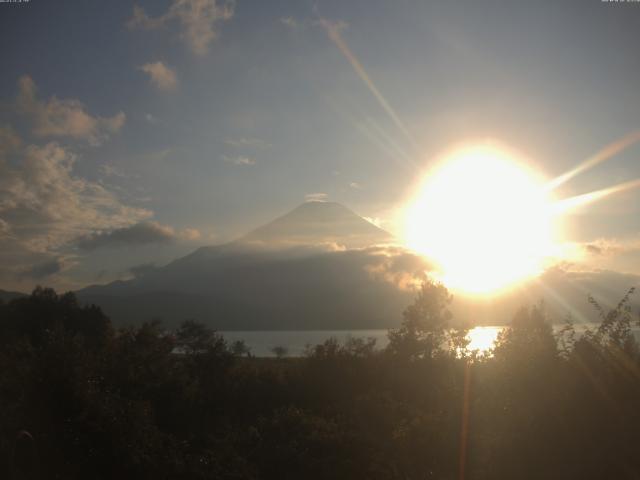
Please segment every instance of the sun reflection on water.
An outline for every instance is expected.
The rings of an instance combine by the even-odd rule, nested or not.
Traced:
[[[476,351],[479,355],[486,356],[490,356],[502,327],[489,326],[485,327],[476,327],[470,330],[469,331],[466,337],[469,342],[467,347],[467,351],[472,352]]]

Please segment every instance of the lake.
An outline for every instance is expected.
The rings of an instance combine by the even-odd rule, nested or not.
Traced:
[[[223,331],[219,332],[230,343],[241,339],[250,348],[252,355],[259,357],[274,357],[273,348],[280,346],[286,348],[288,356],[302,356],[307,346],[320,344],[331,338],[335,338],[341,343],[350,338],[361,338],[365,339],[372,338],[376,340],[376,347],[381,349],[387,346],[388,342],[387,334],[389,330],[381,329],[374,329],[370,330],[330,330],[308,331]],[[492,348],[497,336],[504,326],[479,326],[470,330],[468,336],[469,342],[469,349],[483,351]],[[596,328],[598,324],[574,325],[578,334],[588,327],[592,329]],[[640,342],[640,330],[633,328],[636,337]],[[554,330],[559,330],[564,325],[554,325]]]
[[[275,355],[272,351],[273,347],[281,346],[287,348],[287,356],[303,356],[307,345],[316,345],[322,343],[330,338],[335,338],[342,343],[349,338],[375,338],[377,348],[383,348],[388,344],[387,330],[336,330],[314,331],[219,331],[229,343],[242,339],[250,349],[253,356],[262,357],[274,357]]]

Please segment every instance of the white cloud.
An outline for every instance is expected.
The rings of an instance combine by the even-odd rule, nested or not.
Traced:
[[[280,18],[280,22],[287,27],[292,30],[296,30],[300,28],[302,26],[301,23],[292,16],[285,16],[287,17],[282,17]]]
[[[259,149],[267,149],[272,147],[272,145],[265,141],[258,138],[247,138],[242,137],[238,138],[228,138],[224,140],[224,144],[237,148],[241,147],[245,147]]]
[[[138,176],[136,176],[125,172],[111,163],[106,163],[99,166],[99,171],[103,176],[108,177],[116,177],[124,179],[134,178]]]
[[[221,155],[224,162],[239,166],[252,166],[256,164],[255,160],[249,157],[245,156],[233,156]]]
[[[597,256],[614,256],[622,254],[640,251],[640,236],[636,236],[624,238],[603,238],[580,244],[579,247],[583,249],[585,254]]]
[[[310,201],[326,201],[328,197],[328,194],[320,192],[316,192],[314,193],[310,193],[305,195],[305,201],[309,202]]]
[[[350,188],[355,189],[357,190],[362,189],[362,185],[357,182],[351,182],[349,185]]]
[[[153,216],[151,211],[126,205],[102,185],[77,176],[73,172],[76,156],[53,142],[43,146],[28,146],[21,153],[20,163],[16,166],[0,162],[0,216],[3,221],[3,231],[11,233],[0,237],[0,263],[8,265],[19,262],[24,266],[29,258],[46,258],[57,255],[77,238],[95,231],[123,228]]]
[[[40,101],[37,97],[37,88],[31,77],[25,75],[20,78],[18,83],[19,91],[17,101],[18,110],[33,120],[32,130],[34,135],[42,137],[71,137],[86,140],[93,145],[99,145],[121,129],[127,119],[123,111],[111,117],[94,117],[87,113],[84,106],[78,99],[59,99],[54,96],[46,101]]]
[[[155,29],[163,27],[174,20],[180,23],[181,29],[181,37],[189,46],[194,53],[201,55],[207,53],[209,44],[218,37],[218,24],[231,19],[234,13],[235,1],[227,1],[223,3],[216,0],[173,0],[171,5],[165,13],[158,17],[151,17],[139,6],[134,7],[132,18],[126,23],[129,28]]]
[[[174,70],[173,70],[162,62],[157,60],[157,62],[147,63],[137,68],[148,74],[152,83],[160,90],[172,90],[176,88],[178,81]]]
[[[406,250],[400,247],[387,246],[381,247],[372,247],[363,251],[367,254],[369,262],[364,268],[374,279],[380,280],[391,284],[400,290],[409,291],[413,291],[420,287],[425,277],[425,273],[432,268],[425,259]]]

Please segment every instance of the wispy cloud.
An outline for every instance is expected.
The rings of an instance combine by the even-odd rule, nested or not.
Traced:
[[[309,202],[310,201],[326,201],[328,197],[328,194],[320,192],[313,192],[315,193],[310,193],[305,195],[305,201]]]
[[[121,129],[126,119],[124,112],[120,112],[111,117],[92,116],[86,112],[84,105],[77,99],[59,99],[54,96],[46,101],[40,101],[37,97],[37,91],[35,83],[31,77],[25,75],[18,80],[19,91],[17,99],[17,105],[19,112],[29,117],[33,121],[32,130],[34,135],[42,137],[71,137],[86,140],[93,145],[99,145]]]
[[[22,140],[10,125],[6,125],[4,126],[0,126],[0,157],[13,152],[17,151],[22,144]]]
[[[125,172],[111,163],[104,163],[99,168],[99,172],[106,177],[116,177],[124,179],[135,178],[138,176],[131,174]]]
[[[627,253],[636,252],[640,252],[640,237],[638,236],[627,238],[603,238],[580,244],[580,246],[586,254],[596,256],[614,256]]]
[[[286,16],[280,18],[280,22],[288,28],[292,30],[297,30],[301,28],[302,27],[302,23],[298,20],[292,16]]]
[[[352,189],[358,190],[362,189],[362,185],[359,183],[354,181],[349,184],[349,187]]]
[[[178,83],[177,77],[175,71],[160,61],[147,63],[137,68],[140,70],[148,74],[152,83],[160,90],[172,90],[176,88]]]
[[[132,18],[127,22],[127,26],[132,29],[139,28],[148,30],[161,28],[174,21],[179,23],[181,28],[181,37],[195,54],[202,55],[208,51],[209,44],[218,37],[218,24],[230,20],[234,15],[235,1],[227,1],[223,3],[216,0],[173,0],[168,10],[163,14],[157,17],[151,17],[139,6],[134,7]]]
[[[249,138],[242,137],[238,138],[228,138],[224,140],[225,144],[232,147],[245,147],[257,149],[267,149],[272,147],[272,144],[258,138]]]
[[[238,166],[252,166],[256,164],[255,160],[247,156],[235,156],[221,155],[224,162],[232,164]]]
[[[194,228],[184,228],[180,233],[181,238],[188,241],[197,241],[201,239],[202,238],[202,234],[198,229]]]

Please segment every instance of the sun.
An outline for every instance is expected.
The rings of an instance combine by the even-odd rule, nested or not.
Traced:
[[[454,151],[434,171],[427,175],[405,212],[405,239],[410,248],[429,258],[435,264],[438,278],[449,288],[471,294],[491,294],[512,286],[541,272],[545,260],[554,251],[554,211],[549,190],[542,179],[507,151],[494,146],[475,146]]]

